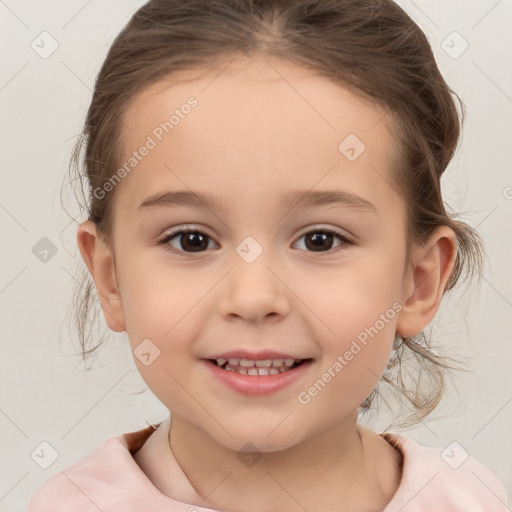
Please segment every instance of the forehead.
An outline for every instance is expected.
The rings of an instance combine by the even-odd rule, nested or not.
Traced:
[[[205,70],[179,71],[147,88],[137,95],[125,111],[123,140],[125,163],[132,153],[146,146],[151,147],[121,182],[123,203],[137,205],[148,195],[172,188],[188,188],[218,191],[220,196],[233,192],[232,183],[240,183],[238,190],[250,191],[253,197],[259,189],[264,194],[264,183],[280,190],[292,183],[308,190],[321,180],[324,186],[342,182],[349,187],[372,188],[376,196],[391,185],[390,172],[395,163],[397,146],[390,130],[391,117],[384,108],[312,71],[281,60],[260,57],[252,59],[232,59]]]

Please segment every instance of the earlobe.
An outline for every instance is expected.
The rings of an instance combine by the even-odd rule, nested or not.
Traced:
[[[403,337],[409,337],[417,335],[428,325],[435,315],[439,307],[446,285],[454,267],[457,253],[457,244],[455,233],[446,226],[439,226],[431,235],[426,243],[421,247],[417,248],[413,257],[412,267],[409,271],[408,278],[404,281],[402,307],[397,324],[397,333]]]
[[[113,256],[107,246],[99,237],[94,223],[90,221],[85,221],[79,225],[77,233],[77,244],[83,259],[95,284],[106,322],[109,328],[116,332],[121,332],[126,331],[126,324],[121,299],[115,274],[115,268]]]

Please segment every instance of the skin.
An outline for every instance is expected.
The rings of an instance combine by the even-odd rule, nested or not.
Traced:
[[[358,407],[375,387],[386,367],[396,332],[407,337],[421,332],[435,315],[455,260],[455,235],[448,227],[439,227],[424,245],[416,247],[409,268],[405,264],[405,207],[402,198],[390,184],[397,147],[383,109],[311,71],[277,60],[260,58],[236,59],[209,72],[174,75],[141,92],[124,113],[126,155],[140,147],[155,128],[192,95],[199,103],[116,187],[112,253],[88,220],[79,226],[77,238],[80,252],[96,284],[106,322],[113,331],[127,331],[132,351],[148,337],[161,353],[148,367],[134,357],[139,372],[153,393],[172,411],[169,448],[169,421],[163,423],[136,455],[137,462],[162,493],[190,504],[229,511],[382,510],[400,486],[400,454],[380,436],[357,422]],[[314,360],[303,376],[282,390],[266,396],[247,397],[214,380],[200,359],[238,348],[275,350]],[[311,386],[347,350],[355,338],[395,304],[401,304],[401,311],[305,406],[296,397]],[[348,190],[374,204],[377,214],[341,205],[286,209],[279,197],[289,190]],[[188,207],[167,207],[141,212],[137,208],[149,195],[167,190],[206,191],[224,200],[228,212]],[[203,252],[186,252],[188,239],[178,236],[166,244],[182,251],[181,257],[158,243],[171,229],[188,224],[208,236]],[[312,251],[311,235],[322,228],[338,229],[351,243],[331,237],[322,251]],[[353,132],[367,148],[351,163],[337,148]],[[235,250],[248,235],[264,249],[261,255],[249,265]],[[256,446],[261,457],[251,468],[244,465],[236,455],[248,441]]]

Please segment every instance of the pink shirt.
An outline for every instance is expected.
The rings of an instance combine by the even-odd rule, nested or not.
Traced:
[[[29,504],[29,512],[212,512],[212,510],[174,500],[161,493],[144,474],[132,456],[155,430],[150,426],[141,430],[110,438],[83,459],[45,481],[34,494]],[[464,460],[463,453],[456,445],[451,449],[422,446],[402,434],[388,433],[380,435],[403,454],[403,471],[400,486],[390,502],[383,512],[508,512],[506,495],[503,485],[492,471],[471,456]]]

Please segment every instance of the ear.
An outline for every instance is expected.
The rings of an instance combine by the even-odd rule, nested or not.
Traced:
[[[77,235],[77,243],[82,257],[94,281],[96,287],[106,323],[110,329],[116,332],[121,332],[126,331],[126,324],[122,305],[115,274],[115,268],[113,256],[106,245],[99,237],[97,233],[96,226],[92,221],[85,221],[79,225]]]
[[[402,301],[403,308],[400,312],[397,323],[396,332],[403,337],[410,337],[418,334],[428,325],[435,315],[439,307],[445,287],[453,269],[457,253],[457,244],[455,233],[446,226],[439,226],[431,235],[425,244],[415,249],[412,259],[411,268],[407,269],[407,275],[404,283]]]

